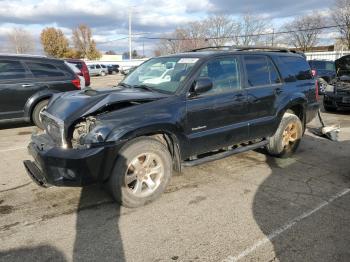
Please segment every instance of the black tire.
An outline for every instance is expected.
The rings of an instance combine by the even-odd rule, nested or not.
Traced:
[[[142,206],[147,204],[158,198],[164,191],[169,182],[172,175],[172,159],[167,147],[157,140],[149,137],[142,137],[133,140],[126,144],[120,151],[111,175],[108,181],[109,190],[116,201],[126,207],[130,207],[132,208]],[[158,159],[157,161],[151,161],[152,165],[156,163],[155,167],[158,167],[158,164],[163,167],[162,174],[159,179],[157,185],[152,193],[147,193],[150,195],[136,195],[135,191],[137,186],[136,183],[140,183],[139,180],[136,169],[131,162],[142,160],[143,154],[147,154],[156,155]],[[146,189],[146,185],[149,191],[150,188],[146,182],[141,182],[141,192],[143,187]],[[127,184],[126,179],[134,176],[138,178]],[[147,178],[147,174],[139,175]],[[143,164],[141,163],[142,167],[146,161],[146,157]],[[131,175],[129,173],[131,169],[133,169]]]
[[[32,114],[32,120],[35,125],[39,128],[43,130],[44,128],[43,123],[41,121],[40,114],[47,105],[49,101],[48,99],[44,100],[43,100],[37,103],[34,108]]]
[[[274,156],[283,158],[291,156],[297,149],[300,143],[303,132],[302,124],[300,119],[294,114],[290,113],[285,113],[281,121],[277,130],[274,135],[270,138],[268,146],[267,144],[267,149],[268,153]],[[293,133],[293,137],[290,138],[294,140],[293,142],[289,141],[288,136],[291,132]],[[284,141],[288,140],[288,142]],[[286,140],[283,139],[286,138]],[[294,134],[295,131],[295,136]]]
[[[337,108],[328,106],[327,107],[324,103],[324,107],[325,111],[332,112],[338,111],[337,110]]]

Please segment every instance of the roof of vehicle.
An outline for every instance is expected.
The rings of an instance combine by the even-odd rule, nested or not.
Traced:
[[[323,62],[335,62],[331,60],[321,59],[310,59],[312,60],[308,60],[308,62],[318,61]]]
[[[191,52],[181,53],[163,56],[164,57],[180,57],[187,58],[185,57],[192,58],[203,58],[208,57],[221,55],[238,54],[259,54],[264,55],[268,54],[273,55],[287,55],[298,56],[302,56],[301,54],[289,52],[266,51],[203,51],[201,52]]]
[[[80,59],[74,58],[67,58],[63,60],[66,60],[64,61],[73,62],[77,62],[84,63],[86,62]]]
[[[288,48],[283,48],[263,46],[221,46],[217,47],[208,47],[191,50],[192,51],[182,53],[169,55],[164,57],[189,57],[200,58],[220,55],[237,54],[268,54],[277,55],[275,54],[282,55],[294,55],[306,57],[302,53],[287,49]],[[223,50],[224,47],[228,50]]]
[[[38,60],[42,60],[59,61],[64,61],[56,58],[51,58],[46,56],[40,55],[22,54],[7,54],[9,53],[4,54],[0,53],[0,58],[17,59],[23,59]]]

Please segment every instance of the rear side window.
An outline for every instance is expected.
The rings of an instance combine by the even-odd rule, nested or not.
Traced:
[[[18,79],[25,78],[26,76],[25,68],[23,66],[20,61],[4,60],[0,60],[0,80]]]
[[[102,67],[100,65],[96,65],[96,68],[99,69]]]
[[[279,59],[278,64],[282,67],[283,67],[282,73],[283,77],[286,82],[292,82],[296,80],[307,80],[312,79],[312,75],[311,70],[309,65],[304,58],[295,56],[280,56]]]
[[[266,85],[270,85],[270,77],[268,63],[267,58],[264,56],[244,56],[245,65],[247,74],[247,80],[250,87],[262,86]]]
[[[62,77],[66,75],[54,65],[53,64],[43,63],[30,62],[26,62],[26,66],[27,65],[34,76],[35,77]]]

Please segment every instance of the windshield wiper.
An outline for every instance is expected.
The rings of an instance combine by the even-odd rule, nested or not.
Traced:
[[[120,83],[116,86],[122,86],[123,87],[130,88],[133,86],[120,82],[122,83]]]
[[[131,86],[134,88],[138,88],[153,92],[156,91],[154,89],[148,86],[143,84],[144,85],[137,85]]]

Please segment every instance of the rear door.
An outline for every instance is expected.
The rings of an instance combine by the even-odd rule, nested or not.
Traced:
[[[35,92],[35,88],[33,84],[30,72],[25,68],[24,64],[20,60],[10,59],[0,59],[0,120],[18,118],[22,118],[24,115],[24,106],[28,95],[29,95]]]
[[[244,55],[244,61],[246,76],[246,82],[245,84],[247,93],[248,107],[248,112],[247,117],[249,120],[249,138],[252,139],[265,137],[271,135],[275,127],[274,122],[276,119],[276,102],[283,91],[283,85],[281,79],[274,63],[268,56],[262,55]]]
[[[186,132],[189,142],[189,147],[188,151],[191,155],[195,155],[224,147],[245,140],[248,134],[248,124],[245,120],[245,115],[247,110],[246,97],[245,91],[242,86],[240,59],[235,56],[227,56],[211,60],[204,65],[198,73],[197,78],[203,77],[210,78],[213,83],[213,89],[207,92],[196,96],[187,97],[187,107]]]
[[[69,69],[67,65],[66,66],[62,60],[62,62],[50,61],[38,61],[32,60],[34,61],[28,60],[30,61],[25,61],[25,64],[32,73],[35,84],[36,90],[37,92],[47,90],[47,89],[61,91],[69,91],[76,90],[75,86],[72,83],[72,81],[75,77],[73,71]],[[29,93],[27,93],[28,98]]]

